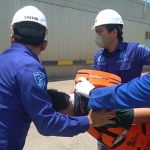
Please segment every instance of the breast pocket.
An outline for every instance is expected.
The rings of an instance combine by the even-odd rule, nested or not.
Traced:
[[[100,62],[102,63],[97,63],[97,67],[96,70],[105,71],[106,71],[106,63],[104,62]]]
[[[131,69],[131,65],[130,62],[121,62],[123,63],[116,64],[115,68],[118,76],[120,77],[122,82],[125,83],[129,81],[130,79],[131,74],[131,70],[129,69]]]
[[[130,62],[124,62],[116,64],[115,69],[118,71],[125,71],[130,69],[131,67],[131,66]]]

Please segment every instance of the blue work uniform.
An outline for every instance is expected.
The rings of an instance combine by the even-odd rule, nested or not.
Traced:
[[[107,49],[102,49],[97,52],[96,53],[94,56],[94,62],[93,69],[107,72],[112,73],[118,75],[121,79],[122,83],[124,83],[128,82],[133,79],[141,76],[142,68],[143,70],[143,65],[150,65],[150,49],[144,45],[142,45],[138,43],[128,42],[130,43],[123,42],[119,42],[114,52],[110,53],[108,53]],[[102,147],[98,141],[98,150],[107,150],[103,146]]]
[[[22,150],[24,145],[28,130],[32,121],[35,125],[39,133],[46,136],[62,136],[71,137],[78,134],[86,131],[89,127],[89,122],[87,116],[77,117],[70,117],[66,115],[62,115],[56,112],[52,107],[51,99],[47,93],[47,79],[46,72],[44,68],[40,63],[37,55],[25,46],[21,44],[13,43],[11,47],[4,51],[0,56],[0,150]]]
[[[107,72],[112,73],[118,75],[121,79],[123,84],[124,83],[128,82],[131,80],[139,76],[140,78],[143,67],[143,65],[150,65],[150,49],[146,46],[138,43],[128,42],[130,43],[123,42],[119,42],[117,47],[114,52],[110,53],[108,53],[106,49],[102,49],[97,52],[96,53],[94,57],[94,62],[93,69]]]
[[[103,88],[98,88],[92,91],[90,98],[88,105],[88,107],[95,109],[93,110],[106,109],[118,109],[135,108],[146,107],[150,107],[150,73],[149,73],[141,77],[136,78],[129,82],[124,84],[120,84],[116,86],[107,87]]]

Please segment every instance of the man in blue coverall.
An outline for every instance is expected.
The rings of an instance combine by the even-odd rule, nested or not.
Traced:
[[[0,150],[22,150],[24,145],[25,141],[31,122],[33,121],[39,133],[46,136],[66,136],[71,137],[80,133],[83,133],[88,130],[89,127],[93,127],[100,126],[105,124],[110,123],[114,124],[114,121],[108,120],[106,116],[110,113],[114,117],[116,116],[115,111],[105,111],[93,112],[91,110],[88,116],[72,117],[58,113],[52,108],[51,99],[47,93],[47,79],[46,72],[44,68],[40,63],[38,56],[47,46],[47,42],[44,38],[48,32],[48,29],[46,19],[42,12],[34,6],[26,6],[16,12],[14,16],[11,24],[11,28],[13,33],[11,36],[11,47],[5,50],[0,56],[0,99]]]
[[[97,35],[95,40],[96,44],[100,47],[102,47],[102,49],[101,49],[95,53],[93,69],[107,72],[112,73],[118,75],[121,79],[123,84],[124,83],[128,82],[136,77],[140,77],[144,65],[150,65],[150,48],[144,45],[138,43],[132,42],[123,42],[123,36],[122,38],[123,32],[122,33],[123,25],[123,21],[120,15],[115,11],[110,9],[108,9],[101,11],[96,17],[94,26],[92,28],[96,33]]]
[[[128,82],[136,77],[140,77],[142,71],[143,65],[150,65],[150,50],[147,46],[139,44],[140,43],[130,42],[123,42],[123,34],[122,30],[124,25],[122,17],[115,11],[111,9],[106,9],[99,12],[95,20],[95,25],[91,28],[96,31],[97,37],[96,35],[95,41],[98,47],[99,47],[103,48],[101,49],[95,53],[94,58],[94,62],[93,69],[107,72],[112,73],[118,75],[121,79],[123,84],[124,83]],[[98,150],[106,150],[106,148],[98,142]]]

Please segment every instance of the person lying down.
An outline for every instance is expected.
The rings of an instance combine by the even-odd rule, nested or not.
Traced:
[[[111,118],[111,115],[107,116],[108,119],[111,119],[116,121],[116,123],[114,124],[108,124],[100,127],[94,128],[99,134],[99,138],[95,138],[104,144],[104,146],[110,149],[120,150],[125,149],[130,149],[131,147],[136,150],[139,146],[139,148],[145,146],[144,148],[148,148],[146,146],[148,142],[148,140],[150,137],[150,133],[148,134],[146,129],[150,127],[150,123],[146,123],[146,122],[150,122],[150,109],[148,108],[138,108],[134,109],[122,109],[116,110],[117,117],[115,118]],[[76,94],[77,93],[68,94],[64,92],[59,91],[55,89],[48,89],[47,91],[49,96],[51,97],[52,102],[52,106],[57,112],[68,115],[73,116],[78,116],[87,115],[90,109],[88,107],[87,108],[89,99],[83,96]],[[136,139],[137,140],[133,142],[131,139]],[[143,139],[145,142],[145,144],[142,143]],[[144,135],[148,135],[146,137],[142,136]],[[90,134],[94,137],[92,134],[96,134],[94,133]],[[138,133],[138,137],[135,136],[137,136]]]

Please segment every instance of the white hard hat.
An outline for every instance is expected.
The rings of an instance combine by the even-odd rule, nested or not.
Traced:
[[[94,25],[91,29],[96,29],[94,28],[101,25],[110,24],[119,24],[123,25],[124,24],[123,21],[122,17],[118,14],[119,13],[111,9],[106,9],[101,11],[100,11],[97,16],[95,20],[95,24]]]
[[[45,17],[44,15],[40,10],[33,6],[26,6],[22,8],[17,11],[14,16],[11,24],[11,28],[13,31],[14,27],[14,24],[17,23],[27,21],[35,22],[45,27],[46,29],[45,35],[46,33],[47,35],[48,31],[47,22]]]

